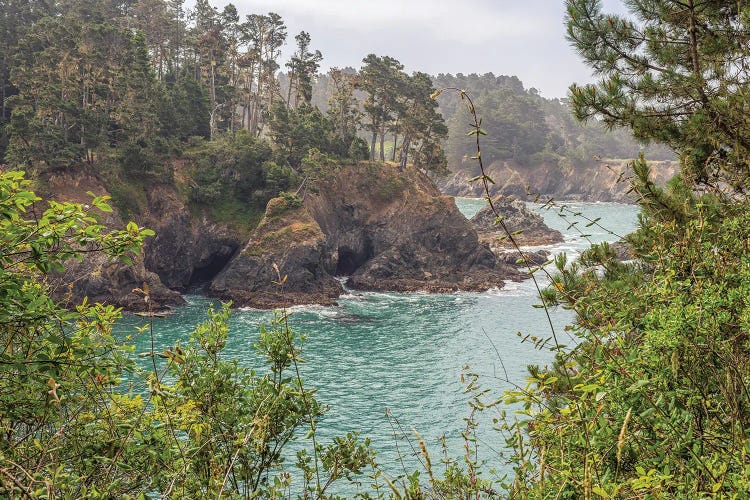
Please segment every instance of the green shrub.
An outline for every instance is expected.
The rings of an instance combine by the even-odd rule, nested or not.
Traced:
[[[317,443],[314,424],[324,411],[299,376],[302,337],[288,327],[286,314],[278,314],[270,324],[262,327],[255,347],[266,362],[266,370],[244,368],[222,354],[228,335],[229,305],[208,313],[208,320],[193,331],[188,342],[159,352],[146,352],[153,368],[140,370],[134,360],[130,337],[113,336],[113,323],[121,314],[114,308],[85,302],[72,311],[64,310],[50,299],[44,277],[50,270],[62,270],[66,259],[83,256],[83,252],[102,251],[126,261],[151,232],[129,223],[124,231],[107,232],[82,205],[50,202],[46,212],[27,213],[37,198],[20,172],[0,173],[0,293],[0,431],[0,495],[4,498],[174,498],[276,498],[288,495],[292,483],[301,496],[323,498],[331,484],[361,473],[374,464],[374,453],[355,433],[328,443]],[[299,452],[297,464],[286,466],[283,453],[290,441],[307,432],[312,440],[311,450]],[[92,207],[109,212],[105,196],[92,199]],[[140,335],[154,335],[149,323],[136,332]],[[149,290],[146,284],[136,291],[148,299]],[[157,363],[158,357],[166,358],[166,373]],[[126,375],[134,383],[128,388],[121,384]],[[144,391],[133,390],[144,383]]]
[[[634,189],[642,195],[641,229],[628,239],[639,258],[636,263],[621,264],[607,247],[595,247],[570,266],[562,259],[557,260],[558,272],[546,300],[562,303],[576,311],[578,319],[571,329],[578,338],[575,347],[558,351],[556,364],[548,370],[532,370],[527,388],[507,394],[506,403],[523,403],[525,419],[504,425],[511,434],[508,444],[515,450],[516,480],[509,486],[511,495],[518,498],[545,498],[551,494],[564,498],[602,497],[607,498],[703,498],[715,496],[733,498],[740,492],[750,491],[747,425],[750,420],[750,394],[746,389],[750,374],[750,257],[750,208],[746,201],[729,203],[712,195],[692,195],[682,181],[675,181],[666,192],[650,183],[644,160],[635,166],[639,177]]]

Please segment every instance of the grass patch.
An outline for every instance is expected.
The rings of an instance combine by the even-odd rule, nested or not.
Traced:
[[[265,211],[256,207],[251,204],[232,198],[222,198],[210,205],[193,205],[192,208],[206,214],[211,221],[224,224],[232,230],[237,232],[243,236],[249,235],[252,230],[257,227]]]
[[[112,203],[119,211],[124,221],[132,218],[136,215],[140,215],[148,204],[146,193],[146,187],[143,178],[128,179],[127,182],[119,177],[107,182],[107,188],[112,197]]]

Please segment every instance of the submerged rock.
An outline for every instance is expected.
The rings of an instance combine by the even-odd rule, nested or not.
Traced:
[[[512,266],[523,268],[539,266],[545,263],[550,258],[550,253],[544,250],[530,251],[524,251],[520,256],[516,250],[507,250],[498,254],[498,260]]]

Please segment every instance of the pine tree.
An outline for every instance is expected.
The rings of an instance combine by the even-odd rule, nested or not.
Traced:
[[[348,151],[357,135],[361,120],[361,113],[359,109],[359,104],[354,94],[358,77],[354,70],[350,72],[337,68],[332,68],[329,72],[330,78],[331,92],[328,102],[328,110],[327,115],[332,125],[333,132],[339,144],[346,145],[347,150],[339,152],[340,156],[348,156]]]
[[[298,107],[301,103],[310,104],[312,96],[313,81],[316,75],[321,61],[323,57],[319,50],[310,53],[310,48],[311,38],[308,32],[302,31],[294,38],[297,42],[297,50],[287,64],[290,70],[288,76],[289,81],[288,85],[287,104],[293,107]],[[293,103],[291,97],[294,97]]]
[[[28,167],[58,167],[81,161],[93,162],[96,157],[104,155],[109,148],[129,142],[136,142],[153,135],[157,128],[154,101],[154,79],[143,35],[116,24],[117,19],[110,7],[104,5],[100,11],[74,9],[57,16],[48,16],[33,24],[19,42],[11,79],[18,93],[12,100],[13,107],[10,126],[9,160]],[[116,22],[104,20],[111,13]]]
[[[448,167],[441,143],[447,136],[448,131],[442,116],[437,110],[437,102],[429,96],[435,91],[429,75],[417,71],[411,76],[404,79],[405,84],[399,108],[400,112],[398,117],[399,129],[403,135],[403,140],[399,157],[400,166],[402,170],[410,157],[415,165],[426,170],[441,171]]]
[[[385,161],[384,150],[385,132],[394,116],[398,101],[398,85],[403,67],[402,63],[391,57],[387,56],[379,57],[374,54],[370,54],[363,59],[364,64],[360,71],[360,76],[358,82],[359,88],[367,94],[364,104],[365,114],[370,118],[366,128],[372,133],[371,146],[371,159],[375,160],[375,148],[377,137],[380,137],[380,160]]]
[[[612,127],[629,126],[639,140],[665,142],[683,153],[686,166],[684,174],[702,184],[721,185],[728,184],[741,191],[746,190],[750,176],[750,116],[747,112],[747,82],[750,77],[748,39],[750,35],[750,8],[745,3],[714,0],[656,0],[627,2],[630,17],[603,14],[600,0],[567,0],[568,37],[585,61],[603,79],[597,84],[571,87],[574,112],[579,119],[598,117]]]
[[[279,98],[278,82],[275,75],[279,67],[278,60],[281,48],[286,40],[287,30],[282,18],[277,14],[272,12],[267,15],[260,15],[254,14],[247,16],[246,22],[241,25],[241,41],[248,45],[247,52],[241,59],[240,63],[246,71],[244,87],[245,101],[243,113],[243,122],[253,134],[258,135],[262,132],[265,119],[270,111],[275,100]]]

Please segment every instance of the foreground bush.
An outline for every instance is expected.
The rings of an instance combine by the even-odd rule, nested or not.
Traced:
[[[173,498],[287,496],[292,485],[292,472],[282,459],[285,447],[294,437],[306,434],[312,438],[311,451],[299,453],[294,490],[303,496],[325,497],[331,484],[374,464],[372,451],[353,434],[323,445],[315,442],[315,421],[323,412],[310,390],[305,388],[298,369],[301,339],[290,330],[283,314],[261,330],[256,347],[268,365],[257,373],[221,356],[227,337],[228,308],[209,313],[207,322],[196,328],[187,343],[159,352],[136,353],[153,361],[151,370],[138,369],[129,340],[113,334],[113,325],[121,313],[112,307],[82,303],[74,312],[61,308],[49,298],[45,274],[88,252],[101,252],[126,260],[151,232],[130,223],[125,230],[107,232],[85,205],[49,202],[45,211],[20,171],[0,174],[0,445],[0,493],[1,497],[78,498],[139,498],[156,495]],[[105,198],[92,198],[93,208],[110,211]],[[153,335],[148,325],[139,335]],[[148,301],[148,286],[139,291]]]
[[[716,196],[692,194],[683,180],[677,178],[665,192],[648,182],[645,163],[636,164],[639,177],[636,187],[643,209],[640,229],[628,238],[638,259],[631,263],[618,262],[607,245],[591,248],[578,263],[567,266],[564,257],[557,260],[559,273],[545,299],[573,308],[579,318],[571,330],[577,338],[577,346],[560,350],[554,367],[546,371],[532,366],[529,386],[506,396],[509,402],[523,403],[525,418],[505,428],[514,432],[510,443],[515,449],[517,476],[510,490],[515,498],[702,498],[706,497],[743,498],[750,489],[750,391],[750,336],[750,205]]]

